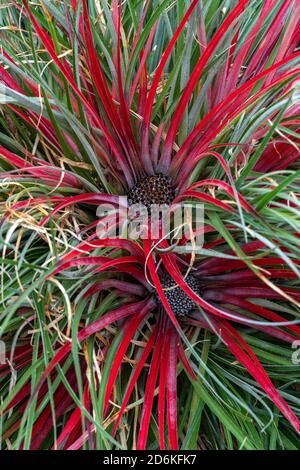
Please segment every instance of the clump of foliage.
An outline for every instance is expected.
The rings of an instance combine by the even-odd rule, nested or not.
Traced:
[[[0,432],[3,449],[299,449],[300,424],[299,366],[291,357],[300,335],[299,194],[300,103],[299,98],[300,48],[300,10],[298,2],[287,0],[177,0],[110,0],[1,1],[0,16],[0,204],[1,212],[0,245],[1,252],[0,333],[6,347],[6,361],[0,365]],[[195,207],[204,203],[204,246],[187,249],[187,239],[174,244],[164,237],[133,238],[99,237],[99,221],[114,228],[110,214],[100,217],[96,208],[102,204],[118,205],[120,196],[129,196],[129,202],[189,202]]]

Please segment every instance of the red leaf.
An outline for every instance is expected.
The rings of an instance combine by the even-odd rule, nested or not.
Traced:
[[[170,444],[170,448],[173,450],[178,450],[178,444],[177,421],[177,366],[178,336],[176,331],[172,328],[173,332],[170,332],[169,348],[168,361],[166,395],[167,414],[168,422],[168,432]]]
[[[107,326],[117,321],[138,313],[143,309],[148,309],[149,313],[156,303],[151,299],[147,299],[139,302],[135,302],[121,307],[115,310],[109,312],[93,323],[80,330],[77,337],[78,341],[81,342],[97,332],[103,329]],[[33,393],[32,398],[38,393],[43,382],[66,355],[70,353],[72,349],[72,342],[66,344],[58,350],[48,366],[43,373],[39,383]]]
[[[116,432],[121,419],[125,411],[127,404],[132,393],[135,385],[143,368],[156,340],[158,331],[158,325],[156,325],[153,331],[149,337],[143,352],[136,364],[134,370],[127,387],[118,416],[113,429],[112,434],[114,436]]]
[[[103,416],[106,416],[110,398],[113,387],[118,373],[126,352],[132,339],[136,332],[140,324],[145,317],[148,312],[148,308],[146,305],[140,312],[136,313],[134,317],[130,318],[124,326],[123,328],[124,332],[119,348],[114,358],[110,374],[108,378],[107,384],[105,392]]]
[[[148,433],[153,402],[158,373],[160,365],[161,357],[161,347],[163,339],[161,330],[159,331],[154,350],[147,382],[145,387],[144,402],[143,406],[137,445],[137,450],[144,450],[146,447]]]
[[[221,326],[221,335],[224,342],[235,356],[244,366],[252,376],[260,385],[269,397],[290,423],[300,434],[300,421],[282,397],[275,388],[263,367],[251,349],[239,334],[225,320],[216,320],[216,324],[219,332]]]
[[[142,153],[145,153],[149,160],[149,150],[148,146],[150,122],[151,118],[153,104],[155,97],[158,85],[164,68],[168,60],[172,50],[176,42],[189,18],[197,4],[199,0],[193,0],[193,1],[184,16],[171,39],[161,59],[154,76],[152,82],[145,107],[145,110],[143,120],[142,148]]]
[[[204,69],[212,55],[216,47],[232,25],[243,11],[249,0],[240,0],[233,10],[229,14],[222,24],[218,29],[210,43],[208,45],[195,67],[183,92],[171,121],[162,152],[162,157],[164,162],[164,166],[167,170],[170,166],[171,154],[174,141],[182,116],[194,89]]]

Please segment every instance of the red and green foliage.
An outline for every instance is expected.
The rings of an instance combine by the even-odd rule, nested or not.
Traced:
[[[146,0],[29,1],[18,0],[0,7],[0,161],[1,253],[0,332],[7,348],[7,361],[0,366],[0,430],[4,447],[11,449],[225,449],[299,449],[300,417],[299,366],[292,361],[293,348],[300,337],[299,191],[300,107],[300,1],[287,0],[193,0]],[[138,183],[160,173],[168,177],[175,194],[174,202],[190,201],[194,206],[204,204],[204,247],[185,250],[185,239],[175,246],[165,239],[142,239],[98,238],[97,206],[106,203],[114,205]],[[192,298],[195,308],[181,319],[175,315],[164,286],[166,276],[172,279],[184,301]],[[199,284],[196,292],[188,283],[189,275]]]

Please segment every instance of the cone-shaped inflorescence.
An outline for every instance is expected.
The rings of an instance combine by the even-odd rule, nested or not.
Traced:
[[[136,183],[130,190],[127,195],[128,199],[128,203],[130,206],[134,204],[142,204],[150,211],[152,205],[163,205],[165,204],[170,205],[175,197],[175,191],[172,185],[171,179],[162,174],[158,174],[151,176],[149,176]]]
[[[197,306],[195,302],[178,286],[174,287],[176,284],[169,274],[167,274],[162,282],[162,286],[167,300],[175,316],[179,319],[183,319],[191,313]],[[185,279],[185,281],[188,285],[197,295],[201,295],[201,290],[199,284],[199,280],[194,276],[189,274]],[[160,304],[162,302],[159,300]]]

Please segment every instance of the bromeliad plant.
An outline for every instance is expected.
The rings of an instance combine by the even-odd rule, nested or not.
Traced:
[[[104,449],[111,448],[254,449],[299,448],[299,366],[291,357],[300,335],[299,242],[299,136],[300,4],[288,0],[248,1],[161,1],[75,0],[30,2],[25,0],[1,5],[1,130],[0,134],[1,196],[1,336],[6,348],[6,361],[0,366],[1,400],[0,425],[3,447],[15,449]],[[127,204],[166,204],[188,201],[195,206],[204,204],[204,246],[187,249],[187,239],[174,244],[165,237],[135,240],[115,237],[99,238],[97,206],[108,203],[117,207],[120,196],[128,196]],[[109,214],[100,219],[112,228],[113,222]]]

